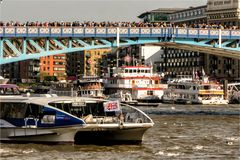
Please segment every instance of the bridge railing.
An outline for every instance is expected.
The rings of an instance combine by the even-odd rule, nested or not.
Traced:
[[[6,27],[0,27],[0,37],[7,37],[5,38],[12,37],[117,37],[117,28],[92,27],[33,27],[35,26],[21,27],[10,26]],[[131,27],[127,28],[119,27],[119,33],[120,37],[127,37],[125,38],[134,37],[160,37],[191,38],[197,38],[214,39],[219,38],[219,34],[221,34],[222,39],[240,39],[240,30],[231,30],[225,29],[220,31],[219,29],[214,29],[192,28],[166,28],[160,27],[150,28],[152,27],[143,28]]]

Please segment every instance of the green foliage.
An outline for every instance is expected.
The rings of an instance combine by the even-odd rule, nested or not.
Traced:
[[[55,82],[58,81],[57,77],[55,76],[45,76],[44,79],[44,81],[50,82],[53,81]]]

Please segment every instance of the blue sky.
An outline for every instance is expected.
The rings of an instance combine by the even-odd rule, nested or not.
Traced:
[[[205,5],[207,2],[207,0],[3,0],[2,4],[0,4],[0,20],[7,21],[18,21],[22,22],[29,21],[74,21],[76,20],[81,21],[138,21],[140,20],[136,17],[144,12],[159,8],[187,8],[191,6],[196,6]]]

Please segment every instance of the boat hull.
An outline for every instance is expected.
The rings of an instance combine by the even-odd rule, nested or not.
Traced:
[[[77,128],[73,127],[63,128],[27,128],[15,127],[13,128],[1,128],[1,137],[0,141],[2,142],[6,142],[13,143],[11,142],[18,143],[65,143],[74,143],[74,138],[77,131]]]
[[[48,129],[38,128],[22,128],[18,127],[8,128],[1,128],[1,137],[0,142],[15,143],[49,143],[53,144],[62,143],[88,144],[139,144],[142,142],[143,136],[146,130],[150,128],[154,124],[137,123],[139,124],[127,124],[119,125],[121,124],[107,125],[91,125],[93,124],[77,127],[69,127]]]
[[[78,144],[103,144],[107,145],[112,144],[139,144],[142,142],[144,133],[149,128],[135,128],[121,129],[117,128],[115,129],[102,130],[90,131],[80,131],[76,133],[75,139],[75,143]]]

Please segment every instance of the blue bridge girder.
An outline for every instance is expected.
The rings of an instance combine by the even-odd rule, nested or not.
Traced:
[[[138,28],[134,27],[128,28],[106,28],[100,27],[98,28],[82,27],[20,27],[8,26],[10,27],[0,27],[0,65],[23,60],[39,58],[45,56],[66,53],[70,53],[78,51],[88,50],[92,49],[109,48],[131,45],[152,43],[168,47],[183,48],[190,50],[204,51],[204,53],[214,54],[216,55],[240,59],[240,30],[203,29],[193,28]],[[116,42],[118,38],[120,42]]]

